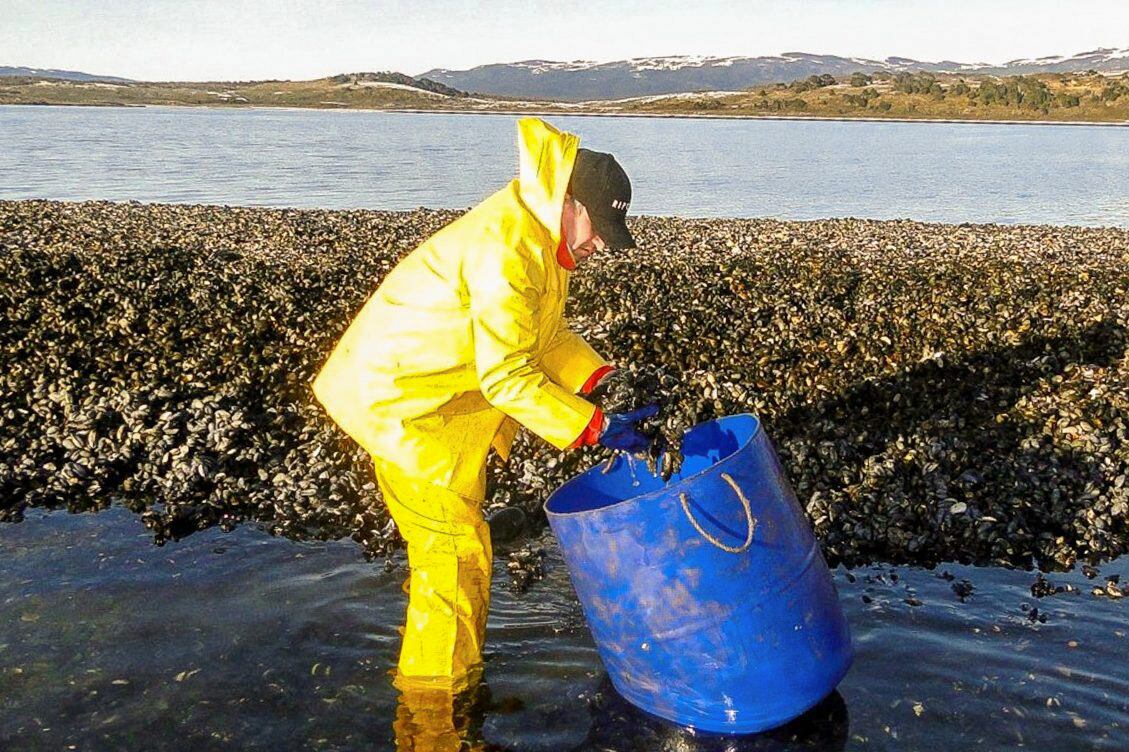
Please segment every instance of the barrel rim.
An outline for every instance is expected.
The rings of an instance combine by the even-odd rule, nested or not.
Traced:
[[[583,477],[600,465],[593,465],[557,488],[543,503],[543,510],[548,517],[566,518],[586,514],[606,511],[624,504],[642,502],[661,495],[669,495],[688,488],[688,484],[706,474],[716,470],[732,460],[740,451],[748,446],[763,433],[763,425],[761,419],[755,413],[736,413],[700,423],[688,430],[692,430],[709,423],[720,423],[738,418],[752,418],[755,422],[755,428],[745,441],[741,442],[735,450],[711,465],[690,476],[681,479],[677,483],[666,485],[659,489],[618,501],[604,506],[571,512],[559,512],[551,510],[549,506],[558,493],[567,486]]]

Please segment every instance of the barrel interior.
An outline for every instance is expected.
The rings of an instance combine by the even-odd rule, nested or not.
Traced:
[[[568,514],[591,511],[660,490],[669,485],[676,484],[713,466],[736,452],[753,438],[760,426],[756,416],[746,414],[732,416],[700,424],[685,433],[682,446],[684,459],[682,469],[667,482],[649,472],[645,462],[621,454],[617,456],[610,470],[605,473],[606,463],[602,463],[568,482],[550,497],[545,508],[551,514]]]

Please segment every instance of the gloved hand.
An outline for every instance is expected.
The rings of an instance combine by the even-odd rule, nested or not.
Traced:
[[[627,368],[616,368],[602,378],[587,398],[599,406],[606,413],[621,413],[635,408],[637,404],[635,396],[634,380]]]
[[[658,414],[660,408],[656,403],[641,408],[624,413],[615,413],[606,415],[606,423],[597,441],[601,445],[616,450],[624,451],[633,454],[641,454],[647,451],[654,438],[642,432],[637,424]]]

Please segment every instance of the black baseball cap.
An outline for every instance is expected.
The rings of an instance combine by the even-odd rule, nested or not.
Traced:
[[[587,209],[594,230],[611,249],[627,249],[636,247],[635,241],[627,227],[625,219],[631,199],[631,185],[626,173],[611,154],[578,148],[569,186],[570,194]]]

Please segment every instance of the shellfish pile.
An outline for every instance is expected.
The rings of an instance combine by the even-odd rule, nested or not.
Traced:
[[[1034,226],[946,225],[848,219],[804,222],[639,217],[631,221],[640,249],[593,259],[574,275],[568,313],[573,326],[611,361],[632,371],[640,402],[661,399],[670,426],[683,426],[727,414],[759,414],[831,563],[956,561],[1054,569],[1129,552],[1129,230]],[[91,510],[119,502],[140,514],[158,543],[212,525],[261,520],[277,533],[300,537],[354,537],[374,556],[397,544],[364,452],[334,426],[313,398],[309,383],[353,316],[395,261],[460,213],[249,209],[225,207],[24,201],[0,203],[0,519],[15,521],[29,505]],[[605,456],[599,448],[560,453],[523,431],[509,464],[492,463],[490,508],[518,506],[537,518],[548,491]]]

